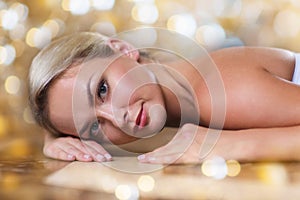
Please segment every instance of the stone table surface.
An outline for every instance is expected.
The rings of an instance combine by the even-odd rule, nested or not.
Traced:
[[[102,163],[91,162],[87,163],[81,162],[66,162],[49,159],[42,156],[28,156],[25,158],[13,159],[5,158],[0,160],[0,199],[26,199],[30,200],[37,199],[43,199],[47,200],[58,199],[64,200],[69,199],[75,200],[80,199],[265,199],[300,199],[300,163],[295,162],[279,163],[275,162],[261,163],[246,163],[240,164],[234,161],[212,160],[203,164],[193,165],[168,165],[170,166],[144,164],[139,163],[135,157],[115,157],[113,162]]]

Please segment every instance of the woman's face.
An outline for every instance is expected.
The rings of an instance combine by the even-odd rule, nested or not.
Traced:
[[[79,136],[84,139],[94,139],[98,141],[109,141],[115,144],[122,144],[133,141],[139,138],[148,137],[160,131],[164,126],[166,119],[166,114],[163,96],[161,88],[157,83],[154,74],[148,69],[146,65],[139,64],[136,60],[124,55],[114,59],[95,58],[77,66],[73,66],[60,78],[53,83],[50,88],[48,100],[50,120],[57,129],[63,133],[70,135]]]

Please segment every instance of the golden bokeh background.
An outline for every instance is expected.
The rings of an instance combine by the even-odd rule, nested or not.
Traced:
[[[34,124],[28,107],[27,86],[28,70],[32,59],[38,50],[55,38],[65,34],[83,31],[96,31],[108,35],[113,35],[120,32],[140,27],[161,27],[176,31],[195,40],[208,49],[213,49],[237,45],[256,46],[267,46],[278,47],[300,52],[300,0],[172,0],[35,0],[0,0],[0,79],[1,83],[0,94],[0,157],[14,157],[19,158],[40,155],[42,146],[42,136],[41,129]]]

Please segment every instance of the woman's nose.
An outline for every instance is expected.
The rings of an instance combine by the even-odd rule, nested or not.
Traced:
[[[98,119],[100,119],[100,121],[109,121],[114,125],[118,127],[123,125],[125,121],[125,118],[126,114],[123,109],[113,107],[111,104],[104,104],[97,108],[96,109],[96,114]]]

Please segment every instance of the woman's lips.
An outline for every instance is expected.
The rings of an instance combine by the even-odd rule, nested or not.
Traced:
[[[141,108],[136,120],[136,125],[140,127],[144,127],[147,123],[147,117],[146,112],[143,106],[143,105],[142,103]]]

